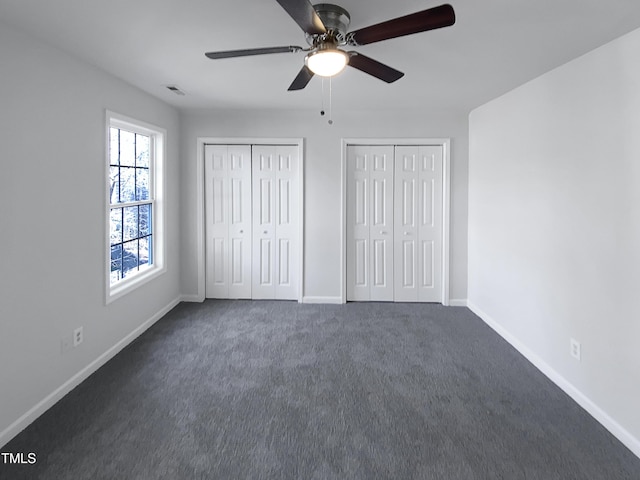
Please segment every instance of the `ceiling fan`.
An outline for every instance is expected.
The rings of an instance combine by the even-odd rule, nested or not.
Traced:
[[[204,54],[211,59],[218,59],[266,54],[307,52],[304,65],[288,89],[289,91],[304,89],[314,75],[330,77],[339,73],[348,65],[391,84],[405,75],[397,70],[355,51],[346,51],[340,48],[345,46],[354,47],[453,25],[455,21],[455,15],[452,5],[446,4],[390,20],[354,31],[349,33],[350,15],[345,9],[337,5],[324,3],[313,5],[307,0],[276,0],[301,28],[305,32],[308,48],[297,46],[286,46],[211,52]]]

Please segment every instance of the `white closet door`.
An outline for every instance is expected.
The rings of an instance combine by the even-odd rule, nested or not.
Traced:
[[[368,162],[368,147],[360,146],[347,146],[347,301],[366,301],[370,299],[369,268],[369,242],[370,218],[369,192],[370,184]]]
[[[395,240],[394,251],[395,301],[441,302],[442,298],[442,171],[443,163],[442,146],[396,146],[395,158],[394,207],[395,211],[394,234]]]
[[[360,146],[350,145],[347,151],[347,229],[347,300],[365,300],[392,301],[394,293],[393,278],[393,146]]]
[[[206,297],[211,298],[251,298],[251,146],[205,145],[205,208],[207,237],[206,250]]]
[[[253,145],[252,156],[253,208],[253,258],[252,299],[297,299],[298,276],[297,229],[298,207],[297,197],[298,189],[298,150],[296,146]]]

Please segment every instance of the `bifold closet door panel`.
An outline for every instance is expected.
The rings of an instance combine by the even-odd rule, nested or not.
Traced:
[[[393,301],[393,281],[393,146],[380,146],[350,145],[347,149],[347,301]]]
[[[251,298],[251,147],[247,145],[205,145],[205,205],[206,227],[206,298]]]
[[[397,146],[395,152],[394,209],[394,253],[395,301],[414,302],[442,302],[442,240],[443,218],[442,210],[443,158],[441,146]]]
[[[253,254],[252,299],[297,299],[298,278],[298,173],[299,163],[297,146],[283,145],[254,145],[252,153],[253,226]]]

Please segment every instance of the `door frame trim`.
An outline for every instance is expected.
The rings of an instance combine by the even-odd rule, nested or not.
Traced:
[[[198,290],[197,297],[199,301],[204,301],[206,297],[205,285],[206,281],[205,263],[206,259],[205,251],[206,241],[205,214],[205,198],[204,194],[205,180],[204,150],[206,144],[231,145],[296,145],[298,152],[299,163],[298,176],[298,193],[297,197],[299,205],[298,220],[298,270],[299,279],[298,284],[297,300],[300,304],[303,300],[304,286],[304,148],[304,138],[242,137],[197,137],[196,176],[196,228],[197,276]]]
[[[450,306],[449,291],[450,247],[450,190],[451,186],[450,171],[450,138],[363,138],[342,138],[341,167],[341,233],[340,260],[342,269],[341,286],[341,303],[346,303],[347,293],[347,260],[346,256],[347,246],[347,213],[347,147],[354,145],[388,145],[399,146],[404,145],[413,146],[417,145],[438,146],[443,147],[443,158],[442,211],[443,217],[442,240],[442,297],[441,301],[444,306]]]

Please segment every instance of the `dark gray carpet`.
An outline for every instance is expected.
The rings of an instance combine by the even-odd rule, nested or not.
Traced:
[[[3,448],[2,452],[36,452],[36,465],[0,466],[1,479],[395,479],[640,479],[640,460],[635,456],[467,309],[415,304],[354,303],[345,305],[303,305],[291,302],[208,301],[203,304],[181,304]]]

